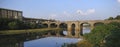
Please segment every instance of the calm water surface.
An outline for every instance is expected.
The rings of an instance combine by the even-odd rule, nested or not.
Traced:
[[[46,37],[48,38],[44,38],[30,41],[26,42],[24,42],[24,47],[61,47],[61,45],[63,45],[65,43],[75,43],[79,41],[80,40],[82,39],[69,38],[57,37]]]
[[[30,41],[24,42],[24,47],[61,47],[61,45],[63,45],[65,43],[75,43],[83,39],[79,38],[71,38],[57,37],[46,37],[48,38],[44,38]],[[83,27],[83,34],[88,33],[90,32],[90,28],[88,27]],[[62,32],[66,35],[67,35],[67,31]]]
[[[63,45],[65,43],[75,43],[81,40],[82,42],[82,39],[80,38],[72,38],[58,37],[41,37],[39,33],[34,33],[36,34],[23,35],[25,34],[19,35],[12,35],[0,36],[0,47],[61,47],[61,45]],[[90,32],[90,28],[86,27],[84,27],[83,30],[83,34],[88,33]],[[67,31],[63,31],[63,34],[66,35],[67,35]]]

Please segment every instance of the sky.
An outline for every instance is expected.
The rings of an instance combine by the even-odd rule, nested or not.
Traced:
[[[54,19],[62,21],[68,21],[72,20],[70,21],[83,20],[103,20],[110,17],[117,17],[115,16],[120,15],[120,0],[0,0],[0,8],[5,8],[10,9],[23,11],[23,15],[24,17],[35,18],[51,19]]]

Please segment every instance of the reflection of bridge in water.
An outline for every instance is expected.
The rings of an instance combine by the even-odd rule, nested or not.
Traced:
[[[34,32],[30,33],[32,32],[20,34],[8,35],[0,35],[0,47],[24,47],[24,42],[25,42],[38,39],[49,37],[67,37],[65,36],[60,32],[62,31],[56,31],[50,30],[52,31],[48,31],[44,33],[38,33],[36,32],[32,33]]]
[[[67,33],[67,37],[80,37],[83,35],[82,31],[83,33],[82,29],[83,31],[82,27],[83,29],[83,24],[89,24],[92,31],[92,29],[96,26],[94,25],[101,24],[106,24],[112,22],[120,22],[120,20],[89,20],[87,21],[71,21],[59,22],[61,21],[52,22],[46,21],[48,22],[42,22],[42,24],[48,28],[66,28],[68,32]],[[72,31],[74,31],[74,35],[73,32]]]

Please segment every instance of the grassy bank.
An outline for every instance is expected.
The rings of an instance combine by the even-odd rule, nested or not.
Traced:
[[[11,34],[15,35],[13,34],[19,34],[28,33],[39,32],[43,32],[51,30],[62,30],[59,28],[44,28],[42,29],[32,29],[20,30],[6,30],[0,31],[0,35],[13,35]]]

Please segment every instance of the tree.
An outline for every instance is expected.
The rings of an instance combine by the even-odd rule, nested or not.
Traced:
[[[0,18],[0,28],[1,26],[0,30],[4,30],[8,29],[8,24],[10,21],[10,19],[4,18]]]
[[[9,28],[12,29],[18,29],[19,27],[17,22],[13,21],[13,22],[8,23]]]
[[[110,23],[109,24],[109,25],[113,25],[119,28],[120,28],[120,22],[112,22]]]
[[[119,47],[120,45],[120,37],[119,39],[120,35],[120,28],[116,28],[112,33],[112,34],[105,38],[106,41],[105,46],[108,47]]]
[[[30,28],[36,28],[38,26],[34,23],[31,23],[29,24]]]
[[[105,37],[111,34],[111,32],[109,31],[113,30],[111,29],[115,27],[112,25],[100,25],[102,26],[97,26],[89,33],[84,35],[85,39],[91,43],[94,44],[95,47],[99,47],[102,46],[102,45],[104,42]]]
[[[118,16],[114,18],[117,19],[119,20],[120,19],[120,15],[116,15]]]
[[[105,38],[106,41],[105,46],[106,47],[119,47],[120,45],[120,37],[119,39],[120,33],[120,23],[116,22],[110,22],[112,23],[108,23],[114,25],[116,27],[112,29],[114,30],[112,30],[110,35]]]
[[[113,17],[109,17],[108,20],[113,20],[114,18]]]

